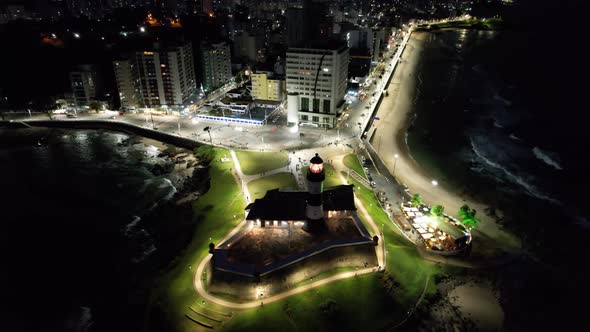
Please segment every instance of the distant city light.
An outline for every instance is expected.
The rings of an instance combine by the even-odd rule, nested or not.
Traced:
[[[78,39],[80,38],[80,34],[78,33],[74,33],[74,37]]]
[[[146,31],[145,27],[141,26],[139,30],[141,31],[139,32],[143,32],[142,33]]]

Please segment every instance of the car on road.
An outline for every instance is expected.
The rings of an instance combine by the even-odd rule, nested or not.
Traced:
[[[367,174],[367,177],[370,182],[373,182],[373,179],[371,175],[369,174]]]
[[[364,167],[365,166],[370,166],[372,165],[372,161],[369,159],[363,159],[362,163]]]
[[[375,181],[371,181],[370,184],[374,189],[376,186],[376,185]]]
[[[116,119],[117,117],[118,116],[114,115],[109,118],[111,119]]]

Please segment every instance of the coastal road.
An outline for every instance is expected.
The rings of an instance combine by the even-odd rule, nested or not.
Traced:
[[[420,57],[424,50],[424,45],[429,33],[415,32],[403,54],[404,61],[399,63],[388,89],[389,97],[384,98],[376,114],[381,119],[374,122],[376,130],[372,141],[372,145],[392,175],[395,166],[395,177],[400,183],[408,188],[411,193],[419,193],[429,205],[443,204],[448,214],[455,214],[464,203],[479,211],[484,211],[486,205],[480,203],[460,194],[460,188],[454,188],[440,179],[434,179],[411,155],[406,141],[407,129],[411,121],[411,113],[416,95],[421,83],[421,78],[417,68]],[[480,217],[482,221],[474,233],[483,233],[489,237],[497,239],[502,238],[513,247],[519,248],[519,240],[502,230],[494,220],[481,213]],[[433,185],[432,180],[437,181],[438,185]],[[395,154],[399,156],[396,161]]]

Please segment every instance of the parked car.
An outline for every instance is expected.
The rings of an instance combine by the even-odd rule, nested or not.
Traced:
[[[370,182],[370,183],[373,188],[377,187],[376,186],[376,183],[373,181]]]

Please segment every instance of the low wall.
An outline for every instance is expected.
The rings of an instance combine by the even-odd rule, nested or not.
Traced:
[[[212,278],[208,286],[208,291],[217,294],[223,294],[246,301],[260,299],[260,294],[264,294],[262,299],[295,287],[297,283],[314,277],[322,273],[341,267],[351,267],[352,269],[377,266],[375,247],[372,243],[360,245],[334,248],[308,258],[259,278],[244,276],[217,270],[212,271]]]
[[[163,132],[149,129],[127,123],[115,121],[87,120],[74,120],[70,121],[48,120],[32,120],[23,122],[29,125],[35,127],[61,128],[74,129],[99,129],[123,132],[130,134],[138,135],[191,150],[202,145],[202,144],[194,140]]]

